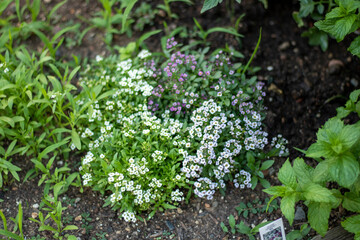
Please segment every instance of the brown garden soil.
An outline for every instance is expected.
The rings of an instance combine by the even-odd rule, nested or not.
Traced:
[[[329,51],[323,52],[317,47],[312,47],[307,44],[307,39],[301,37],[302,29],[298,28],[291,16],[292,12],[299,9],[297,1],[281,0],[269,1],[269,8],[265,9],[258,1],[247,0],[235,5],[235,15],[246,14],[240,24],[239,32],[244,35],[241,48],[232,35],[215,33],[208,36],[212,48],[223,47],[226,42],[244,54],[247,62],[255,47],[260,29],[262,27],[262,36],[260,48],[252,64],[262,68],[257,74],[259,79],[267,84],[267,98],[265,104],[268,110],[265,126],[271,137],[280,133],[289,140],[290,160],[302,155],[294,147],[305,149],[316,140],[316,132],[328,119],[336,114],[336,108],[344,104],[350,92],[358,87],[360,79],[360,60],[346,51],[353,36],[340,43],[330,39]],[[120,219],[118,213],[107,207],[101,207],[104,203],[103,198],[99,193],[86,188],[82,194],[77,188],[71,188],[63,196],[63,205],[68,207],[63,214],[70,224],[76,224],[80,229],[70,232],[81,239],[102,239],[95,234],[103,234],[107,239],[248,239],[245,235],[224,233],[220,226],[221,222],[228,222],[227,218],[232,213],[238,221],[244,221],[249,225],[256,225],[265,220],[274,220],[282,217],[280,210],[268,213],[249,214],[248,219],[238,215],[235,208],[241,202],[247,202],[259,199],[263,200],[269,196],[262,191],[262,187],[258,186],[253,190],[249,189],[243,190],[228,188],[224,197],[218,192],[212,201],[192,197],[188,204],[183,203],[176,209],[156,213],[153,218],[145,222],[127,223]],[[35,205],[41,203],[43,188],[37,186],[39,178],[23,183],[14,182],[0,192],[0,198],[5,199],[0,204],[0,208],[7,217],[15,217],[17,212],[17,203],[22,202],[24,214],[24,231],[28,239],[39,234],[47,239],[53,239],[48,231],[39,232],[37,224],[27,219],[40,211]],[[200,15],[202,1],[193,1],[197,4],[190,6],[179,2],[171,3],[172,10],[179,16],[178,20],[170,20],[165,17],[157,16],[153,26],[149,26],[146,30],[162,28],[165,20],[170,29],[183,25],[193,28],[193,17],[195,17],[205,29],[216,26],[233,26],[224,3],[212,10]],[[72,54],[93,59],[96,55],[109,55],[109,50],[103,42],[103,32],[93,29],[86,34],[80,46],[66,47],[60,48],[59,55],[69,60]],[[101,6],[94,0],[90,0],[88,5],[85,1],[69,0],[58,12],[59,18],[54,31],[58,30],[65,24],[84,23],[76,16],[81,16],[88,20]],[[286,159],[277,159],[275,164],[265,177],[274,185],[279,184],[275,174]],[[124,36],[114,36],[114,45],[123,46],[142,34],[135,32],[131,39]],[[146,43],[151,51],[160,51],[160,35],[152,36]],[[33,49],[39,51],[43,47],[34,36],[25,42]],[[331,229],[339,224],[341,213],[333,211],[329,225]],[[24,174],[33,166],[29,163],[24,166],[24,159],[19,159],[14,163],[22,168]],[[298,227],[307,220],[297,221],[290,227],[284,217],[287,232]],[[80,161],[80,155],[75,155],[63,161],[71,163]],[[47,0],[45,4],[49,8],[59,2],[58,0]],[[88,212],[89,218],[86,222],[81,215]],[[91,226],[87,231],[84,224]],[[311,235],[315,234],[312,230]]]

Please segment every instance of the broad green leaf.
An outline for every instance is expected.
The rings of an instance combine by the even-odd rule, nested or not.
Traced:
[[[293,167],[293,168],[299,183],[302,185],[306,184],[312,181],[312,172],[315,170],[306,164],[302,158],[297,158],[294,160]]]
[[[310,184],[306,186],[303,190],[303,196],[304,196],[306,200],[308,200],[316,202],[325,202],[327,203],[336,201],[336,199],[332,194],[332,192],[328,189],[317,184],[311,183]]]
[[[340,7],[335,7],[337,8],[333,8],[330,12],[326,14],[326,19],[336,18],[340,18],[346,16],[347,14],[345,9]]]
[[[338,182],[339,185],[345,187],[349,187],[355,182],[359,175],[359,163],[356,159],[350,152],[341,155],[333,160],[332,161],[329,168],[330,174],[334,180]]]
[[[326,182],[331,180],[330,174],[329,172],[330,162],[327,160],[319,163],[314,170],[313,175],[313,182],[318,183]]]
[[[323,236],[326,234],[328,227],[328,220],[330,215],[331,209],[331,204],[325,203],[310,202],[308,205],[308,220],[312,228],[316,230],[317,232]]]
[[[355,125],[348,125],[343,128],[338,137],[341,142],[341,144],[343,147],[343,151],[345,151],[351,148],[354,144],[358,142],[360,138],[360,128]]]
[[[222,0],[205,0],[205,1],[201,10],[201,14],[213,8],[218,5],[218,4],[222,2]]]
[[[246,225],[242,220],[240,223],[236,225],[236,226],[240,232],[241,233],[246,234],[250,234],[251,230],[251,228]]]
[[[355,14],[350,14],[340,19],[336,18],[326,19],[315,23],[315,26],[319,28],[319,29],[329,33],[335,37],[338,42],[343,40],[346,35],[349,34],[355,21],[357,17]]]
[[[302,17],[306,17],[311,14],[314,10],[315,4],[312,0],[300,0],[300,5],[299,16]]]
[[[359,194],[355,194],[354,192],[346,192],[344,195],[342,206],[346,209],[350,211],[356,212],[360,212],[360,198]]]
[[[296,180],[296,176],[294,170],[291,165],[289,159],[286,160],[286,161],[280,169],[278,174],[278,178],[283,184],[292,188],[292,189],[296,189],[297,184]]]
[[[282,198],[281,201],[280,207],[282,212],[284,215],[288,220],[291,226],[292,224],[294,219],[295,213],[295,200],[296,198],[295,194],[290,194],[292,195],[287,195]]]
[[[351,43],[348,49],[351,53],[351,54],[355,55],[360,58],[360,36],[357,36]]]
[[[308,30],[304,32],[303,32],[301,36],[304,37],[308,37],[309,40],[308,41],[309,45],[314,46],[320,46],[320,47],[322,51],[326,51],[328,47],[328,34],[323,31],[322,31],[315,27],[312,27]]]
[[[287,187],[285,186],[275,186],[262,190],[265,192],[271,195],[276,196],[285,196],[286,190],[287,192]]]
[[[339,1],[339,6],[343,8],[348,12],[352,12],[357,10],[356,9],[360,8],[360,3],[359,1],[349,0],[343,0]]]
[[[313,159],[318,159],[322,157],[331,157],[333,154],[333,152],[329,144],[325,142],[318,140],[317,142],[312,144],[307,150],[306,153],[306,157],[315,158]]]
[[[346,218],[346,220],[340,224],[346,229],[346,230],[353,233],[358,234],[360,233],[360,216],[359,214],[357,215]]]
[[[260,170],[265,170],[272,166],[273,165],[275,161],[273,160],[267,160],[269,161],[264,161],[261,166]]]

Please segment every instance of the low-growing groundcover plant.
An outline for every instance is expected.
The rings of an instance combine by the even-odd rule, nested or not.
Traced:
[[[103,193],[111,193],[105,203],[119,210],[126,221],[135,221],[141,212],[150,210],[149,218],[158,210],[173,208],[181,201],[190,198],[192,191],[199,197],[211,199],[217,189],[224,190],[227,182],[231,181],[238,188],[255,187],[258,181],[264,185],[269,185],[261,171],[271,167],[273,160],[262,161],[271,156],[288,154],[282,138],[273,141],[274,147],[272,151],[265,151],[265,147],[269,145],[268,134],[262,130],[262,121],[264,117],[264,108],[261,103],[265,95],[262,83],[256,81],[256,77],[245,78],[246,68],[240,64],[235,64],[221,51],[217,51],[208,58],[206,54],[208,49],[191,53],[176,51],[177,43],[171,38],[166,45],[173,54],[167,59],[156,59],[146,50],[141,51],[136,58],[120,61],[118,55],[103,59],[99,57],[84,71],[80,80],[81,84],[95,89],[100,100],[91,105],[88,114],[88,122],[80,131],[82,140],[89,149],[81,164],[80,170],[83,180],[83,184]]]
[[[343,119],[354,111],[360,117],[360,102],[359,100],[360,90],[356,90],[350,94],[350,98],[347,102],[345,107],[338,108],[336,117],[329,119],[317,133],[317,141],[308,148],[305,152],[306,156],[315,159],[318,163],[315,168],[308,166],[302,158],[298,158],[294,160],[292,167],[288,159],[279,171],[278,177],[284,186],[274,186],[263,191],[273,195],[272,200],[278,197],[282,197],[280,207],[282,212],[292,225],[294,219],[295,207],[296,202],[303,201],[308,208],[308,220],[312,228],[322,235],[326,234],[328,227],[328,221],[331,210],[341,207],[355,214],[348,217],[340,223],[346,230],[355,234],[355,239],[360,239],[360,142],[360,120],[353,124],[345,124]]]

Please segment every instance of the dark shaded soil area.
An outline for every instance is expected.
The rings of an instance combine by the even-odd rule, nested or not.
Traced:
[[[303,29],[299,29],[290,14],[300,7],[295,3],[287,0],[269,1],[269,9],[265,10],[259,2],[247,0],[235,5],[235,15],[246,14],[240,24],[239,32],[244,35],[241,50],[233,36],[216,33],[209,35],[208,40],[212,43],[211,47],[223,47],[226,42],[244,54],[246,63],[254,50],[259,34],[259,29],[262,28],[262,38],[260,48],[252,64],[254,66],[260,66],[262,70],[257,73],[259,79],[267,83],[268,93],[265,104],[268,109],[268,116],[266,120],[266,127],[271,136],[281,133],[289,141],[290,159],[294,159],[301,154],[292,147],[305,149],[316,140],[316,132],[328,118],[335,115],[337,107],[344,104],[350,92],[356,88],[360,80],[360,61],[345,50],[350,42],[350,38],[341,43],[331,40],[329,50],[323,53],[318,47],[310,47],[305,39],[300,36]],[[63,205],[68,207],[64,214],[70,224],[76,224],[80,229],[71,233],[83,239],[102,239],[99,235],[103,234],[108,239],[248,239],[242,234],[233,235],[224,233],[220,226],[221,221],[228,223],[227,217],[232,213],[238,221],[244,221],[250,225],[259,223],[265,220],[273,220],[281,217],[280,209],[271,213],[252,214],[246,219],[237,215],[235,208],[241,202],[247,202],[268,197],[259,186],[254,190],[241,190],[233,188],[227,190],[226,196],[221,196],[218,192],[212,202],[192,197],[189,204],[183,204],[178,209],[159,212],[148,222],[127,223],[119,219],[116,213],[108,207],[102,208],[103,202],[101,195],[88,189],[81,193],[75,188],[70,189],[64,196]],[[21,184],[16,182],[0,193],[0,197],[5,200],[0,205],[6,217],[15,217],[17,210],[16,203],[22,202],[24,213],[24,231],[28,238],[39,234],[47,239],[52,238],[49,232],[37,232],[38,225],[26,219],[40,211],[35,204],[41,204],[42,188],[37,186],[38,178]],[[230,19],[224,3],[216,8],[200,16],[201,1],[192,6],[176,2],[171,5],[174,12],[180,17],[172,21],[160,16],[156,17],[154,25],[147,30],[161,28],[165,20],[170,28],[186,24],[192,30],[193,24],[192,17],[196,17],[205,30],[211,27],[229,25]],[[110,52],[102,40],[103,32],[93,29],[86,34],[81,45],[70,48],[63,47],[59,54],[67,57],[73,54],[93,59],[97,54],[106,55]],[[63,16],[58,22],[59,26],[71,22],[80,22],[78,15],[88,18],[101,7],[93,3],[87,4],[83,1],[70,0],[59,10],[58,15]],[[276,173],[285,159],[276,159],[276,163],[267,177],[272,184],[277,184]],[[150,38],[146,43],[152,51],[160,51],[160,34]],[[114,45],[125,46],[131,40],[122,36],[115,36]],[[330,227],[335,227],[339,223],[338,213],[333,212]],[[287,230],[298,229],[303,222],[297,220],[291,228],[284,218]],[[31,38],[28,43],[36,50],[42,50],[35,38]],[[138,37],[141,33],[135,33],[131,39]],[[89,213],[88,220],[85,220],[84,213]],[[59,1],[50,1],[50,6]],[[26,171],[32,166],[28,164],[28,168],[22,167]],[[79,161],[76,155],[74,161]]]

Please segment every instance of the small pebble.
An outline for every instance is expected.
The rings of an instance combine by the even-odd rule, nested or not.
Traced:
[[[79,216],[75,217],[75,221],[81,221],[82,220],[82,216],[81,215],[77,215]]]
[[[182,214],[183,212],[184,211],[180,208],[177,208],[177,212],[178,214]]]
[[[350,81],[351,84],[355,87],[357,87],[359,84],[358,80],[357,80],[354,78],[353,77]]]
[[[278,49],[281,51],[285,50],[290,47],[290,43],[286,41],[287,42],[283,42],[283,43],[279,45]]]
[[[38,217],[38,213],[34,212],[31,214],[32,218],[34,218],[34,219]]]
[[[268,66],[267,69],[268,71],[272,71],[274,69],[273,66]]]
[[[39,204],[35,203],[35,205],[34,203],[32,207],[35,209],[38,209],[39,208]]]

